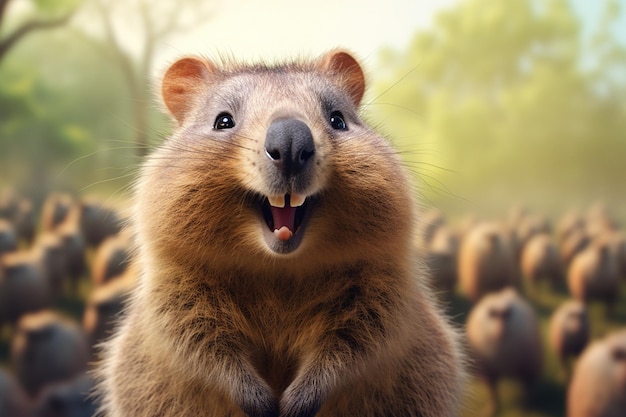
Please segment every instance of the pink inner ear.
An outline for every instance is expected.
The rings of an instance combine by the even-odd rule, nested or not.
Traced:
[[[342,76],[342,80],[350,95],[354,104],[358,106],[360,103],[364,94],[365,88],[365,78],[362,70],[358,62],[348,53],[341,51],[337,51],[330,54],[324,59],[324,63],[328,69]]]
[[[195,97],[198,92],[198,85],[204,80],[208,79],[211,67],[209,63],[196,58],[183,58],[172,65],[167,71],[163,79],[162,86],[162,94],[164,102],[169,110],[179,123],[183,122],[187,113],[190,109]]]
[[[170,72],[174,77],[193,78],[203,78],[208,72],[208,68],[206,64],[202,61],[196,58],[183,58],[171,66],[166,77]]]

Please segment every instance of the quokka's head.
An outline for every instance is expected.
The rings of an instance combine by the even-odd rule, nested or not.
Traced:
[[[333,51],[313,61],[272,65],[221,63],[199,58],[184,58],[174,63],[165,73],[162,83],[163,103],[178,125],[174,133],[146,161],[138,187],[137,223],[140,238],[163,256],[174,256],[194,262],[232,262],[237,265],[289,265],[305,269],[311,262],[317,265],[385,255],[408,246],[412,225],[412,196],[401,161],[389,144],[361,120],[358,111],[365,89],[365,76],[358,62],[347,52]]]

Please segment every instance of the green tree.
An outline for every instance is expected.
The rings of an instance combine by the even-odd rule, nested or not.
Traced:
[[[29,15],[15,27],[10,29],[5,29],[7,20],[7,13],[11,0],[0,0],[0,33],[7,32],[4,36],[0,37],[0,63],[9,51],[28,34],[36,31],[54,28],[63,25],[68,22],[74,13],[78,6],[78,0],[31,0],[34,7],[35,11]]]
[[[91,0],[88,4],[88,12],[94,16],[88,22],[100,22],[106,46],[103,50],[106,58],[114,61],[122,73],[128,90],[132,96],[132,122],[135,129],[134,139],[138,155],[141,156],[147,153],[150,142],[150,109],[154,103],[151,88],[151,79],[154,56],[157,47],[175,34],[187,31],[208,20],[214,11],[214,2],[199,0],[183,0],[167,2],[156,2],[148,0]],[[126,42],[125,35],[130,29],[137,38],[139,46],[134,51],[130,42]]]
[[[124,175],[127,165],[135,166],[131,144],[123,140],[133,134],[130,121],[123,118],[130,112],[129,100],[125,92],[123,80],[113,64],[102,61],[93,46],[93,41],[76,29],[64,28],[44,36],[42,32],[24,40],[0,69],[0,186],[12,185],[28,194],[38,197],[51,189],[75,191],[106,178],[110,179]],[[115,183],[117,189],[128,180]]]
[[[534,1],[530,0],[470,0],[438,15],[431,29],[416,34],[407,51],[388,50],[381,54],[380,65],[381,82],[374,87],[372,115],[393,136],[423,184],[421,192],[433,201],[449,192],[436,189],[443,183],[455,193],[474,201],[491,202],[507,198],[541,198],[557,194],[599,196],[599,191],[616,190],[618,181],[626,174],[620,156],[626,153],[624,102],[615,91],[624,92],[624,78],[610,74],[624,74],[626,63],[623,46],[607,31],[619,12],[611,2],[601,30],[601,48],[587,49],[581,34],[581,24],[567,0]]]

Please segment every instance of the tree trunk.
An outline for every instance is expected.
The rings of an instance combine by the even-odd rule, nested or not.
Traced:
[[[26,22],[0,41],[0,63],[11,48],[26,35],[37,30],[48,29],[60,26],[66,23],[70,19],[74,12],[73,11],[63,16],[58,18],[47,20],[34,20]],[[7,5],[0,3],[0,7]]]

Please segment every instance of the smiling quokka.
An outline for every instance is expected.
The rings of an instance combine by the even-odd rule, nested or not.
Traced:
[[[106,345],[99,374],[102,408],[106,416],[248,416],[252,417],[357,416],[456,416],[464,371],[456,336],[428,290],[411,246],[416,213],[407,171],[391,145],[363,122],[357,112],[365,90],[365,78],[359,63],[347,52],[333,50],[315,61],[268,65],[218,64],[205,59],[183,58],[172,65],[163,77],[162,92],[164,103],[177,122],[177,129],[145,162],[137,185],[134,221],[141,278],[118,332]]]

